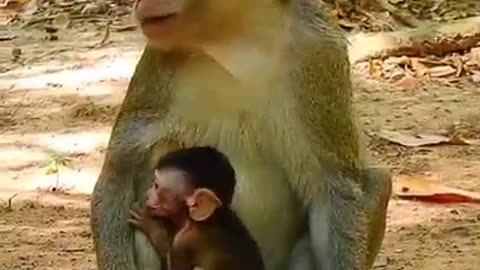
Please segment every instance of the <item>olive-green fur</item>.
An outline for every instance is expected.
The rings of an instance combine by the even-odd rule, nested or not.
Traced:
[[[225,70],[206,53],[193,55],[180,51],[161,52],[150,48],[145,49],[139,61],[113,128],[103,167],[93,192],[91,223],[99,270],[160,270],[160,262],[147,239],[127,224],[128,210],[134,202],[142,201],[145,192],[153,179],[153,164],[162,154],[179,147],[209,145],[217,148],[229,157],[237,174],[237,187],[232,207],[245,224],[259,244],[267,270],[370,270],[383,240],[387,206],[391,190],[391,178],[386,170],[362,167],[364,157],[360,155],[360,143],[352,108],[352,91],[346,41],[339,30],[329,22],[322,5],[318,0],[290,0],[271,3],[285,5],[285,31],[278,36],[282,42],[274,43],[268,59],[280,64],[272,66],[268,61],[260,62],[258,74],[251,75],[243,81]]]

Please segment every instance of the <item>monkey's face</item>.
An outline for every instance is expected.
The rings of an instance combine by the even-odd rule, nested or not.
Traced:
[[[214,192],[207,188],[194,188],[188,174],[180,170],[173,168],[168,169],[155,170],[155,179],[154,183],[147,193],[147,197],[146,206],[152,216],[157,217],[165,217],[177,224],[182,224],[185,220],[190,219],[197,221],[201,221],[210,217],[214,212],[218,208],[223,204]]]
[[[193,191],[190,185],[186,174],[179,170],[173,169],[166,170],[155,170],[155,180],[151,188],[148,190],[147,195],[146,206],[151,214],[156,217],[164,217],[175,220],[183,217],[188,216],[188,208],[186,202],[186,200]]]
[[[209,42],[221,39],[227,39],[232,36],[237,36],[244,26],[245,17],[255,8],[255,2],[261,0],[224,0],[220,1],[216,0],[136,0],[134,12],[143,32],[149,41],[149,45],[160,49],[167,50],[174,48],[190,48],[204,45]]]

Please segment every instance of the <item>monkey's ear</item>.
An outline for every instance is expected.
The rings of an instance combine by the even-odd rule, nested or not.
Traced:
[[[154,173],[156,179],[160,178],[160,172],[157,168],[156,170],[155,168]]]
[[[187,205],[189,208],[189,213],[191,218],[196,221],[202,221],[208,219],[212,215],[216,208],[220,207],[222,204],[221,200],[216,196],[214,192],[208,189],[203,188],[195,189],[195,192],[191,196],[187,198]]]

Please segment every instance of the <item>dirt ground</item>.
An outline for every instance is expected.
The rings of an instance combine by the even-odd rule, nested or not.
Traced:
[[[112,123],[143,45],[143,39],[138,32],[111,32],[109,45],[93,49],[89,47],[102,40],[103,30],[75,30],[60,31],[58,41],[44,41],[44,33],[40,31],[17,31],[17,39],[0,42],[0,194],[2,209],[0,213],[0,269],[81,270],[95,269],[95,257],[93,252],[89,224],[89,195],[101,166],[105,147]],[[454,81],[424,80],[419,88],[407,91],[365,77],[354,65],[355,101],[369,150],[375,160],[390,167],[396,176],[425,175],[443,184],[471,191],[480,191],[480,147],[476,145],[459,146],[405,147],[392,144],[375,135],[384,129],[405,132],[447,133],[453,130],[470,139],[480,139],[480,86],[463,79]],[[439,205],[400,200],[393,197],[388,214],[388,227],[383,246],[374,269],[475,270],[480,266],[480,206],[463,204]],[[14,48],[22,48],[21,63],[12,64],[10,51]],[[66,166],[61,166],[56,174],[51,164],[56,160],[68,161]],[[48,192],[58,181],[62,192]],[[19,194],[11,199],[12,211],[7,211],[5,205],[14,194]]]

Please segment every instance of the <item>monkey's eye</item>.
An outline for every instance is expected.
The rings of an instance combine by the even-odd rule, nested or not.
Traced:
[[[157,189],[158,189],[158,185],[155,181],[154,183],[154,188]]]

